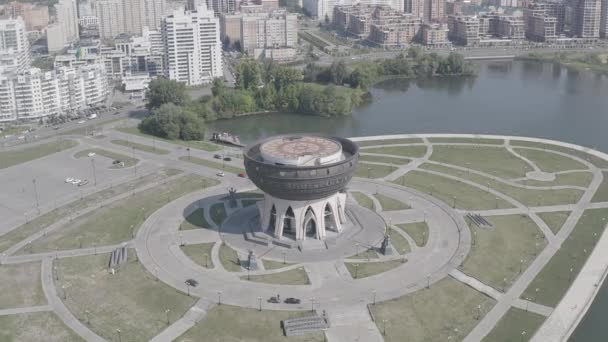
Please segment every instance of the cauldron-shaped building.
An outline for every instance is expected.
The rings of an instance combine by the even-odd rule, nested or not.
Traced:
[[[260,222],[262,229],[277,238],[287,237],[302,241],[307,238],[324,239],[329,231],[341,232],[342,226],[346,221],[345,207],[346,203],[345,189],[357,165],[358,157],[358,146],[353,142],[344,138],[307,134],[299,135],[292,134],[271,137],[257,142],[247,147],[244,153],[244,162],[247,174],[256,186],[265,193],[264,201],[259,202]]]

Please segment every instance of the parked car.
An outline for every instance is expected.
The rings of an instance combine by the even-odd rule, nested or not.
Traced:
[[[224,157],[223,160],[226,161],[231,161],[232,160],[231,157]]]
[[[244,178],[247,178],[246,174],[244,173],[240,173],[239,172],[238,177]]]
[[[222,159],[222,156],[218,154],[215,154],[214,157],[216,159]]]
[[[83,180],[81,181],[76,185],[80,186],[78,187],[86,185],[90,182],[87,180]]]
[[[266,301],[269,303],[278,303],[276,304],[280,303],[280,300],[276,297],[271,297]]]
[[[74,179],[70,177],[69,177],[65,179],[65,183],[72,183]]]
[[[300,304],[301,302],[301,300],[299,299],[290,297],[290,298],[285,299],[284,303],[289,304]]]
[[[96,155],[97,154],[93,152],[89,152],[91,153],[88,153],[88,157],[92,157]]]
[[[218,172],[216,175],[220,177],[224,177],[225,175],[225,173],[223,172]]]
[[[193,279],[187,279],[185,282],[188,286],[195,287],[198,285],[198,281],[197,281]]]

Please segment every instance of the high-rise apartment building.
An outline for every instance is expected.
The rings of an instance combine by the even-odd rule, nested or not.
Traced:
[[[442,21],[445,17],[445,0],[424,0],[424,21],[429,22],[435,22]]]
[[[158,30],[160,27],[160,21],[165,12],[165,0],[98,0],[96,3],[96,13],[98,18],[100,37],[104,39],[113,39],[118,35],[123,33],[141,35],[145,26],[153,30]]]
[[[17,18],[4,19],[0,20],[0,69],[21,71],[29,67],[31,58],[25,25],[22,19],[19,17]]]
[[[424,18],[425,10],[425,0],[404,0],[404,9],[405,13],[407,13],[411,14],[416,17],[422,19]]]
[[[577,37],[584,38],[599,38],[601,15],[601,0],[574,0],[574,10],[573,27],[571,31],[571,34]]]
[[[608,0],[602,0],[601,6],[601,10],[600,31],[600,36],[603,38],[608,38]]]
[[[165,52],[165,76],[173,80],[191,85],[197,85],[211,82],[214,78],[222,76],[222,56],[219,23],[219,19],[215,17],[213,11],[207,9],[204,5],[198,7],[195,11],[185,10],[175,10],[172,15],[164,17],[161,23],[161,30]]]
[[[47,5],[43,6],[20,2],[13,1],[4,5],[0,6],[0,15],[13,18],[22,17],[27,31],[42,30],[49,24],[49,13]]]
[[[76,42],[79,38],[77,7],[75,0],[61,0],[56,4],[54,6],[56,15],[56,19],[54,23],[48,26],[47,31],[47,47],[50,53],[61,51],[66,45]]]

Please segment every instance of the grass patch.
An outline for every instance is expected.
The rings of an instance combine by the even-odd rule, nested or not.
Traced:
[[[180,230],[187,230],[204,228],[208,229],[212,229],[212,225],[207,221],[204,215],[204,208],[199,208],[186,217],[185,221],[180,225]]]
[[[372,259],[378,259],[379,257],[377,252],[372,248],[368,249],[363,252],[360,252],[357,254],[348,257],[348,259],[363,259],[367,260]]]
[[[359,157],[359,161],[375,162],[388,164],[395,165],[404,165],[409,163],[410,161],[409,159],[392,157],[385,156],[371,155],[360,155]]]
[[[293,265],[292,263],[285,263],[268,259],[262,259],[263,264],[265,269],[268,270],[278,269],[281,268]]]
[[[92,136],[99,132],[97,130],[103,130],[103,126],[123,120],[126,120],[123,118],[115,118],[109,120],[98,122],[92,125],[88,125],[79,127],[66,131],[59,133],[61,135],[83,135]]]
[[[186,255],[197,264],[203,267],[208,268],[213,268],[214,266],[211,256],[212,247],[216,244],[213,242],[209,243],[206,243],[187,245],[180,247],[183,252]]]
[[[355,141],[359,147],[373,146],[379,146],[399,144],[408,144],[423,143],[423,140],[419,138],[400,138],[398,139],[389,139],[377,140]]]
[[[528,164],[508,151],[505,147],[474,146],[435,146],[430,159],[434,161],[450,164],[487,173],[502,178],[511,178],[524,177],[526,172],[534,170]]]
[[[416,223],[399,224],[395,225],[409,235],[415,242],[417,246],[421,247],[425,246],[428,241],[429,228],[426,222],[414,222]]]
[[[603,202],[608,201],[608,172],[603,172],[603,178],[602,182],[596,191],[592,199],[592,202]]]
[[[229,272],[238,272],[242,271],[240,263],[237,252],[226,244],[222,242],[219,249],[219,258],[222,265],[225,270]]]
[[[386,177],[398,168],[393,166],[387,165],[382,165],[366,163],[360,162],[362,163],[358,163],[357,167],[354,174],[356,177],[367,178],[379,178]]]
[[[39,216],[25,224],[20,226],[4,235],[0,239],[0,251],[4,251],[15,244],[44,229],[73,212],[77,212],[90,206],[105,200],[134,190],[135,189],[155,181],[181,173],[181,171],[176,169],[163,169],[158,172],[146,175],[134,180],[111,187],[84,197],[80,200],[72,202]]]
[[[186,175],[135,194],[76,218],[61,228],[34,241],[24,247],[20,253],[36,253],[49,252],[55,250],[62,250],[83,248],[87,247],[114,244],[131,239],[145,219],[170,201],[186,194],[215,184],[216,181],[193,175]]]
[[[394,260],[387,261],[367,262],[363,263],[349,262],[344,263],[347,269],[353,278],[354,279],[359,279],[368,277],[376,275],[393,269],[403,264],[403,260],[402,258]]]
[[[428,141],[432,143],[438,143],[467,144],[489,144],[502,145],[505,141],[502,139],[480,138],[450,137],[438,137],[434,138],[428,138]]]
[[[426,154],[427,148],[426,146],[387,146],[383,147],[361,148],[360,153],[371,153],[393,155],[414,158],[421,158]]]
[[[545,317],[535,313],[511,307],[503,317],[499,321],[489,334],[481,341],[486,342],[512,342],[515,340],[524,341],[528,341],[545,320]],[[525,335],[521,336],[523,331],[525,331]]]
[[[288,341],[297,342],[321,342],[325,340],[322,332],[318,332],[307,334],[302,336],[284,337],[283,332],[281,328],[280,321],[285,319],[303,317],[311,315],[310,311],[277,311],[267,310],[259,311],[255,309],[238,307],[226,305],[222,305],[213,307],[202,320],[175,341],[180,342],[221,341],[266,342],[284,342]]]
[[[33,306],[43,305],[47,303],[42,287],[40,276],[40,262],[27,263],[10,265],[4,265],[0,267],[0,295],[0,309],[4,309]]]
[[[603,159],[582,151],[556,145],[543,143],[525,141],[515,140],[511,140],[510,143],[513,146],[520,146],[537,148],[551,150],[560,152],[575,156],[587,161],[599,168],[608,168],[608,160]]]
[[[114,161],[118,160],[124,163],[124,167],[129,167],[135,165],[139,160],[136,158],[130,157],[123,154],[118,153],[98,148],[93,148],[91,149],[87,149],[78,152],[73,156],[78,159],[84,158],[88,158],[88,154],[91,153],[105,157]],[[111,164],[109,168],[114,169],[121,167],[117,165]]]
[[[443,201],[454,208],[454,202],[457,209],[473,210],[483,210],[501,208],[512,208],[513,206],[500,198],[497,200],[495,196],[485,191],[459,181],[450,179],[445,177],[414,170],[399,178],[393,183],[404,185],[429,194]]]
[[[497,289],[503,290],[523,273],[545,246],[546,242],[541,232],[529,217],[520,215],[490,216],[486,219],[495,226],[491,229],[481,228],[469,222],[472,235],[472,246],[471,250],[460,268],[463,272]]]
[[[219,227],[227,217],[227,215],[224,202],[218,202],[213,204],[212,204],[209,209],[210,216],[213,222]]]
[[[381,206],[383,211],[390,211],[403,210],[410,209],[410,206],[403,202],[388,196],[379,193],[374,195],[379,202]]]
[[[52,312],[33,312],[14,315],[8,315],[0,316],[0,341],[7,342],[37,341],[54,342],[69,342],[84,341],[62,322],[56,314]]]
[[[33,146],[21,149],[9,150],[0,152],[0,169],[3,169],[40,158],[71,148],[78,145],[78,142],[71,140],[61,140],[57,140],[57,141]]]
[[[571,213],[568,211],[561,211],[559,212],[554,212],[538,213],[537,215],[544,221],[554,234],[557,234]]]
[[[579,220],[571,233],[562,244],[560,248],[523,293],[522,298],[532,298],[534,301],[547,306],[555,307],[566,292],[584,264],[604,230],[608,217],[608,209],[589,209],[584,211],[583,215]],[[538,287],[538,295],[535,294]]]
[[[361,192],[354,191],[350,193],[352,196],[358,204],[362,206],[371,210],[375,210],[375,205],[372,199],[367,195]]]
[[[402,236],[399,232],[392,228],[389,229],[389,234],[391,242],[392,245],[396,252],[402,255],[410,252],[411,250],[409,244],[409,243],[406,238]]]
[[[237,173],[246,173],[244,168],[237,167],[227,164],[222,164],[221,162],[217,162],[196,157],[192,156],[189,159],[187,156],[179,157],[179,160],[189,162],[203,166],[224,171],[227,172],[239,174]]]
[[[167,327],[167,320],[165,310],[170,309],[170,320],[174,321],[181,316],[195,303],[196,299],[188,296],[155,279],[153,275],[149,274],[140,263],[134,260],[135,251],[130,248],[128,262],[120,266],[117,273],[113,275],[107,271],[108,254],[61,259],[57,264],[60,274],[58,285],[59,289],[65,286],[65,297],[64,302],[73,314],[81,321],[86,323],[85,309],[89,311],[89,328],[103,338],[112,341],[116,338],[115,334],[116,329],[121,329],[121,337],[123,341],[138,341],[149,340]]]
[[[515,151],[532,162],[544,172],[558,172],[572,170],[586,170],[587,166],[571,158],[550,152],[531,149],[516,148]]]
[[[585,192],[577,189],[528,189],[521,187],[512,186],[492,179],[484,176],[475,174],[441,165],[425,163],[420,168],[443,173],[471,181],[487,188],[488,187],[504,194],[528,206],[547,206],[551,205],[568,204],[576,203]],[[497,198],[488,193],[489,197],[494,197],[493,203],[495,204]]]
[[[198,149],[211,152],[222,150],[222,146],[212,143],[204,141],[194,141],[174,140],[162,138],[147,134],[142,132],[136,127],[124,127],[122,128],[117,128],[118,131],[125,133],[132,134],[140,136],[151,139],[154,139],[165,142]]]
[[[153,146],[142,144],[137,143],[125,140],[121,140],[119,139],[117,140],[112,140],[111,143],[127,147],[146,152],[151,153],[153,153],[161,155],[169,154],[170,152],[168,150],[157,148]]]
[[[445,341],[449,338],[458,341],[463,340],[466,336],[479,322],[476,318],[479,314],[478,306],[481,306],[481,316],[488,312],[495,303],[493,300],[462,283],[450,277],[446,277],[431,286],[430,289],[417,291],[412,294],[370,306],[379,330],[385,333],[384,339],[388,342],[403,342],[406,335],[409,342]]]
[[[525,179],[525,180],[518,181],[518,183],[529,186],[551,186],[568,185],[584,187],[588,187],[591,182],[593,178],[593,173],[586,171],[581,171],[577,172],[572,172],[557,174],[555,175],[555,179],[552,181],[546,181]]]
[[[252,275],[248,277],[246,276],[241,276],[240,279],[245,280],[256,282],[266,283],[270,284],[291,285],[309,285],[310,281],[304,268],[303,267],[299,267],[287,271],[276,273],[261,275]]]

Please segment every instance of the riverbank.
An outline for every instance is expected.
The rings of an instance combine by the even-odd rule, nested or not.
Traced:
[[[604,53],[590,52],[555,52],[553,53],[530,53],[526,55],[516,57],[515,60],[530,61],[544,63],[548,63],[578,70],[589,70],[597,73],[608,74],[608,67],[607,58],[608,54]]]

